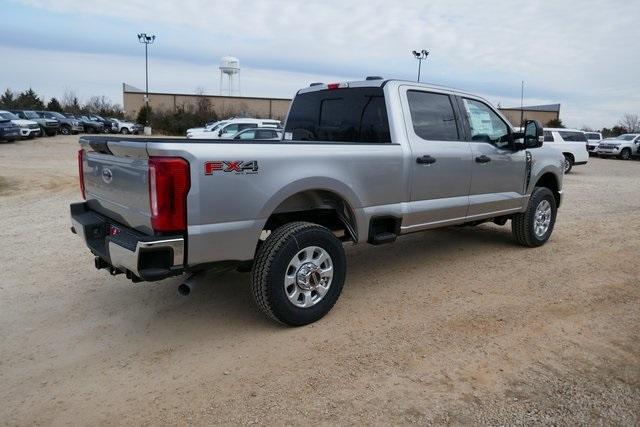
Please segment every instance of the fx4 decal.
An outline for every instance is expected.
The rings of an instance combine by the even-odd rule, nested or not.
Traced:
[[[251,161],[208,161],[204,163],[204,175],[212,175],[216,172],[232,172],[236,174],[258,174],[258,163],[255,159]]]

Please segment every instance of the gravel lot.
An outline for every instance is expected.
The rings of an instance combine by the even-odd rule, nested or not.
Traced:
[[[640,162],[594,159],[565,178],[565,198],[552,239],[543,248],[525,249],[512,242],[509,226],[485,225],[428,232],[404,237],[393,245],[348,247],[349,274],[342,296],[330,314],[315,325],[294,329],[279,326],[263,318],[251,304],[248,288],[249,275],[234,272],[205,279],[189,298],[177,296],[178,279],[136,284],[94,269],[91,254],[69,230],[68,203],[79,200],[76,157],[77,137],[56,137],[0,145],[0,211],[4,225],[0,234],[0,424],[250,424],[336,424],[477,423],[500,424],[640,424]]]

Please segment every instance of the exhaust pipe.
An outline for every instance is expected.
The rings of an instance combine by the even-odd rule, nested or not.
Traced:
[[[190,275],[183,283],[178,286],[178,291],[179,295],[186,296],[191,295],[189,294],[193,291],[197,284],[196,281],[199,275],[199,273],[195,273],[195,274]]]

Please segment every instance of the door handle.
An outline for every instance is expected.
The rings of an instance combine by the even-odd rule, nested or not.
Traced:
[[[485,155],[481,155],[481,156],[475,158],[475,161],[478,163],[487,163],[491,161],[491,158]]]
[[[415,161],[419,164],[432,164],[436,162],[436,159],[433,157],[429,155],[423,155],[425,156],[418,157]]]

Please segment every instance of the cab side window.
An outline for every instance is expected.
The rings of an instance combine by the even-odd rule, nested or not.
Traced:
[[[471,139],[475,142],[486,142],[494,145],[500,148],[504,148],[510,144],[509,136],[510,134],[509,126],[487,105],[479,101],[463,98],[463,102],[471,130]]]
[[[450,97],[444,94],[434,93],[412,90],[406,92],[414,131],[416,135],[425,140],[446,141],[456,141],[460,140],[453,108]]]

